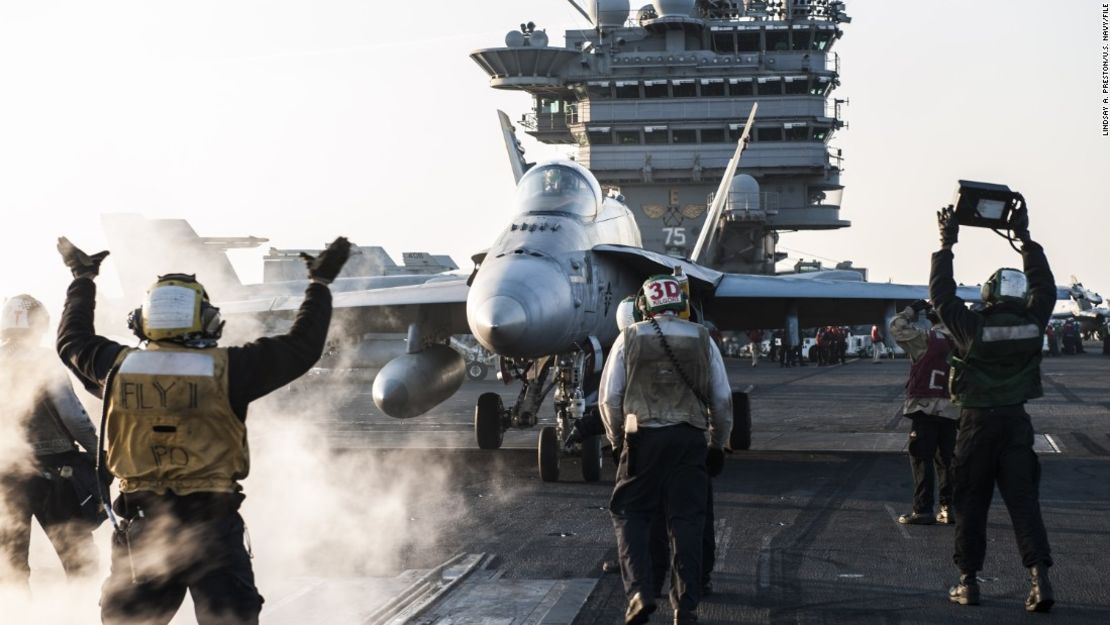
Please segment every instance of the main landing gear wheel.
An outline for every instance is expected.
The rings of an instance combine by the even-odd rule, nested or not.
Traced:
[[[733,423],[728,446],[733,450],[749,450],[751,445],[751,430],[752,426],[750,404],[750,397],[746,392],[738,391],[732,393]]]
[[[488,371],[487,365],[477,361],[472,361],[466,364],[466,374],[468,379],[472,381],[479,381],[483,380],[487,377]]]
[[[599,480],[603,461],[603,447],[604,437],[600,436],[591,436],[582,441],[581,446],[582,475],[585,482],[595,482]]]
[[[474,419],[474,426],[476,438],[480,449],[497,449],[501,447],[503,441],[502,416],[504,410],[501,398],[497,393],[488,392],[480,395],[475,408]]]
[[[538,441],[538,462],[541,479],[545,482],[554,482],[559,480],[560,445],[556,428],[551,426],[545,426],[540,431]]]

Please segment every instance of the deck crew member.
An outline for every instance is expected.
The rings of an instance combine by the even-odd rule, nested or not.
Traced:
[[[99,563],[91,532],[107,517],[98,505],[95,462],[96,436],[94,425],[74,393],[70,380],[51,350],[41,344],[49,328],[49,317],[41,302],[28,295],[17,295],[7,300],[0,315],[0,392],[5,404],[3,435],[23,449],[8,448],[0,462],[0,547],[5,555],[0,565],[0,581],[10,581],[29,590],[31,518],[37,519],[57,554],[68,578],[95,575]]]
[[[1031,577],[1031,588],[1024,605],[1028,611],[1048,611],[1055,601],[1047,572],[1053,561],[1039,503],[1040,464],[1033,450],[1034,430],[1024,402],[1043,396],[1040,368],[1044,329],[1055,306],[1056,290],[1053,276],[1042,247],[1029,237],[1027,212],[1019,213],[1010,228],[1021,242],[1024,272],[1009,268],[998,269],[981,287],[982,311],[970,311],[956,294],[952,246],[957,242],[959,226],[951,206],[938,212],[942,248],[933,254],[929,288],[930,298],[955,343],[948,387],[954,403],[960,407],[960,419],[954,463],[953,502],[956,514],[955,562],[960,572],[960,582],[949,590],[950,600],[963,605],[978,605],[980,592],[976,573],[982,569],[986,547],[987,516],[996,483],[1009,510],[1022,560]]]
[[[626,328],[614,343],[602,375],[600,405],[607,436],[615,449],[621,449],[616,484],[609,504],[617,537],[622,576],[628,601],[625,622],[632,625],[644,624],[656,607],[653,591],[650,524],[659,506],[663,505],[672,542],[675,578],[670,597],[676,623],[694,623],[701,592],[703,530],[709,474],[718,474],[724,463],[723,449],[731,430],[731,397],[723,359],[705,327],[679,318],[688,303],[679,283],[671,276],[655,276],[644,282],[640,307],[645,319]],[[707,447],[706,429],[711,437]]]
[[[206,291],[192,275],[173,274],[160,277],[151,287],[141,308],[132,313],[128,323],[146,347],[133,350],[94,333],[95,278],[106,252],[89,256],[62,238],[58,249],[73,274],[57,339],[58,354],[91,392],[104,398],[105,410],[101,428],[107,466],[120,482],[120,495],[112,505],[117,516],[110,574],[101,591],[101,616],[104,624],[165,624],[174,616],[188,590],[192,596],[199,625],[256,625],[263,600],[256,588],[248,550],[244,545],[244,521],[237,511],[244,498],[239,481],[247,476],[249,465],[245,420],[249,403],[301,376],[322,354],[331,316],[331,294],[327,285],[336,277],[348,257],[350,244],[341,236],[316,258],[306,256],[310,283],[289,333],[230,348],[217,347],[223,325],[218,309],[209,303]]]
[[[891,335],[912,361],[909,377],[905,385],[905,397],[903,413],[912,423],[908,446],[914,483],[913,508],[911,512],[900,516],[898,522],[905,524],[955,523],[951,508],[952,481],[951,476],[951,465],[956,440],[957,412],[950,402],[947,390],[949,367],[947,360],[950,349],[950,342],[943,327],[925,300],[918,300],[893,317],[889,327]],[[915,323],[923,310],[935,324],[928,330],[919,329]],[[933,517],[934,486],[936,482],[938,486],[939,512]]]

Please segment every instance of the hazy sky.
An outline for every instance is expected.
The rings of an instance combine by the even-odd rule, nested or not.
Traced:
[[[92,253],[105,245],[99,213],[123,211],[189,219],[202,236],[260,235],[279,247],[312,247],[343,233],[359,244],[381,244],[397,257],[403,250],[448,253],[466,270],[472,253],[487,246],[507,220],[512,181],[493,110],[503,107],[514,120],[530,106],[526,95],[493,91],[468,52],[501,44],[506,30],[531,19],[561,45],[563,30],[586,24],[563,0],[485,0],[479,3],[431,2],[10,2],[0,5],[0,204],[6,222],[0,233],[2,295],[30,291],[53,306],[60,303],[68,277],[52,246],[62,233]],[[1022,0],[904,2],[849,0],[846,35],[838,44],[848,127],[833,142],[846,154],[843,215],[854,227],[834,233],[785,234],[780,246],[831,259],[849,258],[871,269],[873,280],[924,281],[937,239],[934,212],[951,198],[957,177],[1002,182],[1024,193],[1031,206],[1032,232],[1045,246],[1059,282],[1076,272],[1089,286],[1110,292],[1106,266],[1110,138],[1101,136],[1101,3],[1089,0],[1052,4]],[[997,267],[1021,262],[993,233],[964,231],[957,252],[957,278],[977,283]],[[245,280],[260,280],[262,249],[233,256]],[[527,142],[530,157],[557,156],[563,151]],[[103,283],[115,282],[109,262]]]

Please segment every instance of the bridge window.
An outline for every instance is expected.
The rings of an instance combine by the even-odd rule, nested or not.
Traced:
[[[789,123],[784,126],[785,140],[790,141],[805,141],[809,140],[808,126],[801,124],[791,124]]]
[[[701,143],[723,143],[726,139],[726,135],[724,129],[714,128],[713,129],[707,128],[701,130]]]
[[[641,97],[640,90],[640,86],[638,82],[617,82],[615,89],[615,97],[621,99],[638,99]]]
[[[759,95],[766,95],[777,96],[782,95],[782,80],[778,77],[770,77],[768,78],[760,78],[756,80],[758,85],[757,89]]]
[[[757,31],[741,31],[737,33],[737,51],[740,53],[756,53],[760,52],[760,33]]]
[[[823,142],[828,138],[830,133],[830,129],[826,127],[815,127],[813,131],[813,137],[815,141]]]
[[[783,141],[783,128],[779,127],[762,127],[755,129],[756,140],[762,142],[767,141]]]
[[[616,133],[616,142],[620,145],[637,145],[641,143],[639,130],[618,130]]]
[[[712,48],[714,52],[721,54],[731,54],[735,53],[736,43],[733,32],[714,32],[712,36]]]
[[[792,30],[792,45],[791,49],[797,51],[809,50],[811,46],[811,31],[807,28],[796,28]]]
[[[730,80],[729,89],[729,95],[734,96],[745,97],[754,95],[754,84],[752,80],[748,79],[734,82]]]
[[[609,99],[613,96],[611,87],[609,81],[603,82],[593,82],[588,84],[588,96],[592,99]]]
[[[672,132],[672,143],[679,144],[697,143],[696,130],[692,129],[674,129]]]
[[[664,98],[668,97],[668,88],[667,81],[663,80],[659,80],[655,81],[644,81],[644,98]]]
[[[674,97],[697,97],[697,86],[693,80],[675,80],[672,85],[672,92]]]
[[[765,30],[766,44],[766,51],[786,51],[790,49],[789,42],[789,32],[784,29]]]
[[[644,126],[644,140],[645,144],[664,144],[668,143],[668,135],[666,126]]]
[[[834,36],[834,31],[821,29],[815,32],[813,37],[812,48],[813,50],[822,51],[828,49]]]
[[[613,138],[609,128],[597,128],[588,130],[588,140],[591,145],[613,145]]]
[[[725,94],[725,83],[723,79],[701,79],[700,92],[702,97],[723,97]]]
[[[803,77],[797,77],[792,80],[788,77],[785,82],[785,91],[786,95],[804,95],[808,93],[808,80]]]

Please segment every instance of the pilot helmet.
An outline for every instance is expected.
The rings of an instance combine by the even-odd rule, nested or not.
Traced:
[[[42,303],[30,295],[20,294],[10,298],[4,303],[0,318],[0,336],[4,341],[20,338],[38,339],[49,327],[49,316]]]
[[[1028,292],[1028,285],[1026,276],[1022,271],[1012,268],[1002,268],[995,271],[991,276],[981,287],[980,295],[983,302],[990,304],[1005,302],[1025,303]]]
[[[677,315],[681,315],[688,312],[688,302],[679,280],[672,275],[663,274],[649,277],[642,285],[640,294],[639,307],[645,318],[668,312]]]
[[[148,290],[142,306],[128,315],[128,326],[141,340],[177,342],[188,347],[214,347],[222,334],[223,322],[218,308],[210,304],[207,292],[192,274],[176,274],[161,275]]]

